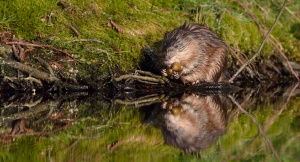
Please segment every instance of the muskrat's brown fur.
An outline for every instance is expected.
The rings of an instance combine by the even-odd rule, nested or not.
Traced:
[[[225,80],[224,73],[227,67],[227,46],[224,41],[217,36],[212,30],[199,24],[189,24],[185,23],[183,26],[170,32],[165,34],[161,47],[159,54],[160,63],[163,63],[162,73],[167,76],[166,69],[171,67],[174,62],[179,62],[182,67],[182,71],[176,72],[170,76],[177,79],[181,79],[183,83],[211,82],[219,82]]]

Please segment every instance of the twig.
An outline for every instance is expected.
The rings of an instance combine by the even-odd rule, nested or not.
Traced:
[[[120,99],[116,99],[114,100],[114,104],[132,105],[142,105],[144,106],[145,102],[147,105],[148,103],[152,104],[158,102],[160,102],[162,100],[161,96],[157,96],[159,95],[149,98],[143,99],[142,99],[131,101],[122,100]],[[142,106],[138,106],[140,107]]]
[[[294,92],[298,87],[299,86],[299,82],[298,82],[291,88],[287,88],[290,89],[291,89],[286,100],[286,101],[281,107],[278,112],[271,117],[270,118],[267,122],[266,120],[266,123],[264,127],[264,129],[267,129],[273,122],[277,118],[281,115],[282,115],[282,112],[286,109],[288,102],[289,104],[290,99]]]
[[[24,48],[23,48],[19,45],[18,44],[19,51],[19,55],[20,61],[24,61],[25,56],[25,52]]]
[[[247,58],[243,58],[241,59],[236,53],[242,54],[238,51],[238,50],[232,47],[229,47],[229,49],[233,55],[234,55],[237,60],[241,65],[245,63]],[[250,67],[246,67],[246,69],[252,78],[254,76],[254,72],[252,71]],[[245,55],[244,57],[246,57]]]
[[[266,35],[263,40],[257,52],[253,55],[251,59],[249,59],[246,63],[242,65],[238,71],[230,78],[229,82],[232,83],[233,81],[245,67],[249,65],[260,53],[265,43],[275,26],[284,10],[286,3],[287,0],[285,0],[281,8],[279,13],[276,18],[276,19]],[[299,82],[299,79],[297,75],[293,72],[293,73]],[[290,65],[289,67],[291,68]]]
[[[156,78],[160,78],[162,76],[158,75],[157,75],[147,71],[137,70],[134,72],[141,74],[149,76]]]
[[[285,150],[289,147],[290,147],[293,142],[297,143],[297,140],[299,143],[300,135],[300,134],[295,134],[297,135],[293,135],[292,138],[291,138],[287,141],[285,143],[281,148],[283,149],[280,149],[284,152],[289,152]]]
[[[275,48],[279,53],[285,60],[287,65],[292,73],[299,82],[299,78],[298,76],[295,72],[290,63],[288,58],[277,44],[270,38],[272,38],[271,35],[269,40],[270,42]],[[265,30],[263,25],[260,24],[259,20],[246,6],[242,3],[238,1],[236,1],[252,18],[259,28],[261,33],[265,36],[266,34]],[[286,7],[284,8],[288,11],[290,10]]]
[[[18,60],[16,61],[20,61],[19,52],[13,43],[12,48],[14,57]]]
[[[71,145],[63,149],[62,151],[65,152],[75,147],[81,139],[76,139]]]
[[[24,72],[35,78],[40,79],[47,82],[52,82],[59,81],[59,79],[58,78],[54,76],[50,76],[49,74],[38,70],[29,66],[18,62],[13,61],[9,61],[5,60],[7,61],[2,61],[0,64],[5,65],[7,65],[11,67]]]
[[[260,24],[260,23],[257,17],[250,11],[249,10],[245,5],[237,0],[233,0],[233,1],[238,3],[252,18],[259,28],[260,31],[263,35],[264,36],[266,35],[265,32],[264,26]],[[275,48],[279,53],[285,60],[291,72],[295,77],[298,81],[300,80],[298,76],[293,69],[289,62],[289,59],[287,57],[277,44],[270,38],[269,40],[270,42]],[[280,12],[277,16],[276,20],[278,21],[278,20],[280,16],[281,15],[278,15],[282,13],[284,8],[285,8],[286,0],[285,0],[283,5],[280,11]],[[275,25],[276,21],[275,21],[273,25]]]
[[[149,81],[155,83],[160,83],[165,84],[163,80],[156,79],[156,78],[144,76],[140,76],[133,74],[125,74],[127,75],[123,75],[117,78],[114,78],[115,81],[120,81],[124,79],[133,79],[142,80]]]
[[[286,11],[287,9],[288,13],[290,13],[290,15],[294,17],[298,22],[300,22],[300,18],[294,15],[296,14],[294,13],[287,7],[286,6]]]
[[[71,24],[65,23],[64,24],[64,25],[70,28],[76,35],[76,36],[80,36],[80,34],[78,30],[73,26]]]
[[[27,106],[32,106],[32,107],[28,110],[24,111],[9,115],[5,116],[0,116],[0,119],[3,120],[14,120],[24,118],[28,118],[26,117],[32,116],[45,111],[49,111],[51,107],[57,107],[58,104],[59,106],[59,101],[51,101],[41,102],[41,99]],[[35,103],[36,105],[34,105]],[[26,106],[25,104],[24,106]]]
[[[79,140],[86,139],[96,139],[102,136],[103,136],[103,132],[96,134],[92,136],[70,136],[72,135],[68,136],[68,137],[72,139],[81,139]]]
[[[108,145],[108,151],[112,153],[116,148],[123,144],[123,140],[120,140],[116,142],[116,143]]]
[[[41,81],[37,79],[30,76],[23,79],[26,81],[29,81],[37,83],[38,85],[42,87],[43,85]],[[22,78],[21,80],[23,80]]]
[[[152,84],[153,85],[157,84],[157,83],[146,81],[138,79],[137,80],[138,82],[151,85]]]
[[[141,82],[151,82],[153,84],[160,84],[158,83],[165,84],[169,84],[170,82],[167,78],[157,75],[154,74],[150,72],[138,70],[135,70],[137,71],[133,74],[128,74],[122,75],[116,78],[113,79],[118,82],[125,79],[134,79]],[[145,76],[141,76],[137,74],[147,75]]]
[[[93,38],[89,39],[77,39],[69,41],[70,42],[95,42],[99,43],[104,44],[104,42],[100,40]]]
[[[260,133],[260,135],[261,133],[269,145],[273,153],[279,162],[280,160],[281,162],[281,160],[278,154],[274,148],[272,144],[269,139],[264,132],[264,131],[258,122],[253,115],[252,115],[242,108],[238,102],[237,104],[237,102],[233,96],[232,95],[228,95],[228,96],[231,100],[238,108],[240,110],[248,116],[249,116],[249,117],[257,127]]]
[[[287,65],[288,65],[288,66],[290,70],[297,80],[298,81],[300,81],[300,79],[296,73],[293,69],[290,63],[288,57],[279,49],[281,48],[276,45],[274,45],[275,43],[272,43],[273,41],[270,42],[273,44],[276,49],[281,55],[285,60]]]
[[[19,45],[28,46],[35,47],[44,48],[48,48],[58,52],[64,53],[64,54],[69,56],[70,57],[74,59],[71,55],[72,54],[70,54],[64,50],[58,49],[52,46],[53,45],[38,44],[29,43],[23,42],[7,42],[4,44],[11,45]],[[76,61],[78,61],[77,59]]]
[[[47,69],[50,73],[52,76],[56,76],[55,75],[51,67],[47,62],[42,59],[38,57],[34,58],[37,59],[41,64],[42,62],[42,64],[46,69],[47,67]]]

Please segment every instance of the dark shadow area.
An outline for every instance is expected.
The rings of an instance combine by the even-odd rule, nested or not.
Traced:
[[[291,28],[291,33],[296,37],[294,38],[300,39],[300,23],[296,23],[298,24],[293,24]]]

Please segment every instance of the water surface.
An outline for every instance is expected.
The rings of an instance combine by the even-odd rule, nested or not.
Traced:
[[[120,92],[115,94],[91,93],[85,92],[68,94],[57,96],[53,95],[1,93],[0,122],[0,161],[7,161],[144,161],[209,161],[300,161],[300,97],[298,85],[293,83],[276,85],[267,83],[261,85],[247,86],[236,92],[223,92],[218,90],[196,91],[191,92],[187,91],[182,92],[175,90],[171,92],[142,93],[130,92]]]

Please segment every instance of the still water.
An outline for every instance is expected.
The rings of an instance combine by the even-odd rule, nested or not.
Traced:
[[[90,94],[86,92],[67,94],[58,96],[33,94],[29,95],[0,93],[0,161],[144,161],[272,161],[300,161],[300,87],[294,83],[276,85],[266,83],[261,85],[243,86],[240,90],[233,92],[209,89],[204,91],[182,92],[175,90],[171,92],[156,91],[151,93],[121,92],[111,95],[99,92]]]

